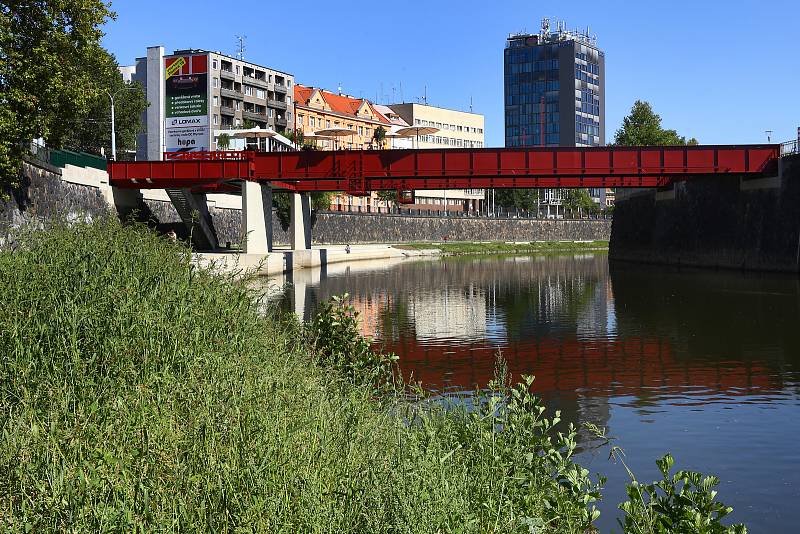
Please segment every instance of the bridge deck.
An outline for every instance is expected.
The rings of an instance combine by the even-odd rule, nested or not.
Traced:
[[[229,190],[240,180],[268,182],[277,188],[295,191],[344,191],[355,195],[377,190],[596,187],[660,187],[678,181],[717,175],[748,176],[775,173],[781,145],[718,145],[639,147],[559,147],[337,151],[259,152],[219,152],[175,154],[167,161],[108,162],[111,185],[128,188],[189,188],[200,191]]]

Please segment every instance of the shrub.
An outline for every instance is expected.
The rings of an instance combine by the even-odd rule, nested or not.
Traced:
[[[746,534],[746,528],[741,523],[725,527],[720,521],[734,509],[715,500],[717,493],[713,488],[719,484],[719,478],[712,476],[704,476],[698,472],[681,470],[670,476],[670,472],[674,462],[673,457],[668,454],[656,461],[663,478],[649,484],[641,484],[626,466],[632,482],[625,487],[629,500],[620,504],[619,508],[625,512],[624,520],[617,520],[625,533],[680,534]]]

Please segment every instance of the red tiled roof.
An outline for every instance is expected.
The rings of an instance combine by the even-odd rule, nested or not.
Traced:
[[[387,118],[375,109],[371,102],[365,99],[359,99],[326,91],[320,89],[322,96],[333,112],[345,115],[349,115],[356,119],[364,120],[365,118],[356,114],[365,102],[368,105],[376,120],[388,124],[392,124]],[[310,99],[317,88],[304,86],[295,84],[294,89],[294,98],[298,105],[309,106]]]

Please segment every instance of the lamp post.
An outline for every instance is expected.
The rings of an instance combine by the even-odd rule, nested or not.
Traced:
[[[126,84],[125,86],[114,93],[113,94],[107,90],[105,90],[110,100],[111,108],[111,142],[112,160],[116,161],[116,145],[115,122],[115,104],[114,99],[121,91],[126,90],[132,89],[135,87],[130,84]]]
[[[106,92],[110,99],[111,107],[111,145],[112,155],[111,159],[116,162],[116,146],[115,123],[115,114],[114,97],[117,93],[116,92],[113,96],[107,89]]]

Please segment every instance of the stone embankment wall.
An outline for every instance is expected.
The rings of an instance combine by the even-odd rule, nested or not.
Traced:
[[[608,220],[547,220],[472,218],[432,216],[380,215],[350,213],[319,213],[314,216],[312,232],[313,242],[321,244],[393,243],[419,241],[545,241],[568,240],[609,240],[612,223]],[[104,171],[67,166],[63,169],[42,165],[25,164],[24,168],[24,180],[21,189],[11,192],[11,200],[0,205],[0,225],[17,225],[27,220],[44,220],[65,217],[71,220],[88,219],[112,212],[113,194]],[[163,191],[145,191],[145,196],[138,206],[126,209],[138,209],[140,220],[147,220],[162,231],[173,229],[185,238],[185,231],[177,213]],[[221,244],[241,242],[241,211],[229,206],[219,207],[212,197],[208,207]],[[273,212],[273,238],[276,245],[289,244],[289,235],[281,226],[277,217]]]
[[[110,213],[109,205],[99,188],[69,182],[62,179],[62,170],[58,168],[46,168],[25,163],[23,168],[22,183],[18,189],[5,191],[6,200],[0,200],[0,228],[15,227],[30,221],[63,218],[67,220],[87,220]]]
[[[609,252],[610,259],[653,263],[752,270],[800,272],[800,156],[781,159],[781,175],[776,177],[744,180],[734,177],[715,177],[679,183],[670,191],[644,191],[623,200],[618,199],[615,209]]]
[[[354,214],[322,213],[317,215],[317,219],[312,231],[313,241],[321,243],[387,243],[437,241],[548,241],[571,240],[609,240],[611,220],[549,220],[401,216],[395,215],[380,216]]]

